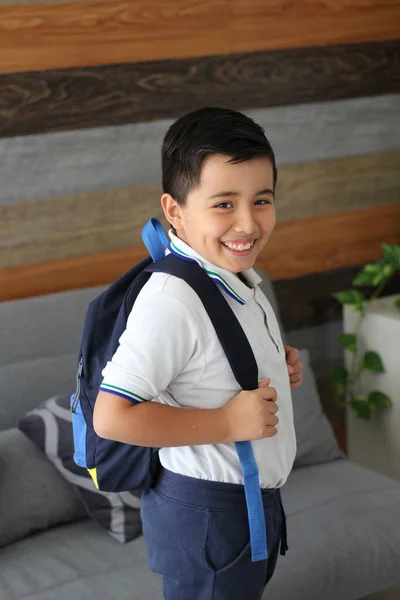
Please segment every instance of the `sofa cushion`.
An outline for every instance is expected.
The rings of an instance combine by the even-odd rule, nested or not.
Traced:
[[[19,429],[43,451],[66,481],[75,486],[86,506],[89,514],[94,520],[107,530],[110,535],[123,544],[141,534],[140,504],[140,496],[131,492],[111,493],[97,490],[87,470],[77,466],[73,460],[74,449],[69,400],[71,394],[61,394],[47,400],[36,409],[26,414],[18,423]]]
[[[364,468],[345,458],[334,462],[304,467],[293,470],[282,490],[282,497],[287,516],[289,550],[286,556],[279,558],[276,571],[264,595],[263,600],[284,600],[300,599],[313,600],[353,600],[400,583],[400,484],[387,477]]]
[[[292,390],[292,396],[297,446],[294,468],[302,466],[317,464],[334,460],[344,457],[344,453],[340,450],[331,425],[323,411],[318,392],[314,375],[310,363],[309,351],[300,349],[299,358],[303,364],[303,382],[299,388]]]
[[[0,549],[0,600],[162,600],[162,579],[151,572],[148,565],[146,547],[142,536],[124,545],[117,544],[108,536],[91,520],[87,519],[81,522],[60,526],[25,539],[15,544]]]
[[[0,546],[14,542],[33,532],[43,530],[58,524],[79,520],[88,517],[84,504],[74,488],[69,485],[60,475],[39,449],[16,428],[0,431]]]
[[[1,336],[7,343],[0,344],[0,387],[2,395],[0,405],[0,430],[16,427],[18,421],[26,412],[35,408],[44,400],[60,390],[74,389],[76,368],[79,348],[84,320],[89,302],[105,288],[102,286],[10,301],[0,303]]]

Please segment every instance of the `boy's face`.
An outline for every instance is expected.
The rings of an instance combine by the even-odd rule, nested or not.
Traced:
[[[227,162],[231,158],[224,155],[211,155],[204,160],[201,171],[200,184],[189,193],[184,206],[179,206],[169,194],[163,194],[162,203],[166,217],[175,229],[178,236],[209,262],[231,272],[236,273],[252,268],[258,255],[267,242],[274,228],[276,220],[273,187],[273,170],[270,160],[265,157],[259,157],[243,162],[234,164]]]

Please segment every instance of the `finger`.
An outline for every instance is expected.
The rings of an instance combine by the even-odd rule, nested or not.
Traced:
[[[296,383],[300,381],[302,381],[302,375],[300,374],[295,374],[290,377],[290,382],[292,383]]]
[[[268,387],[269,384],[271,380],[269,379],[271,378],[267,378],[259,382],[258,387],[261,388]]]
[[[298,360],[299,361],[296,361],[294,365],[288,365],[288,371],[289,375],[292,375],[297,373],[301,373],[303,368],[303,364]]]
[[[262,397],[264,400],[271,401],[276,401],[277,397],[277,393],[276,389],[272,387],[269,387],[263,391]]]
[[[298,365],[294,365],[296,366],[292,367],[293,371],[292,372],[293,375],[301,374],[302,372],[302,367]]]
[[[267,408],[268,413],[271,415],[275,415],[279,410],[279,408],[276,402],[274,401],[268,401]]]
[[[293,366],[296,362],[298,360],[299,352],[297,349],[289,346],[286,346],[286,360],[287,364]]]
[[[271,415],[269,419],[265,424],[268,427],[275,427],[277,426],[279,422],[279,418],[275,415]]]
[[[302,380],[298,382],[290,385],[290,389],[295,389],[299,388],[302,384]]]
[[[295,389],[301,386],[303,379],[304,378],[300,377],[295,380],[290,379],[290,387],[291,389]]]
[[[277,434],[278,431],[277,428],[272,426],[266,425],[266,437],[272,437]]]

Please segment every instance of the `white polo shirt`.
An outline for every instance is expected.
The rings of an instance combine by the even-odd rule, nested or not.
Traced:
[[[220,407],[240,390],[212,324],[198,296],[187,283],[177,277],[162,273],[153,273],[139,294],[128,319],[126,329],[120,339],[120,344],[112,359],[104,368],[101,389],[137,401],[156,401],[170,406],[207,409]],[[250,288],[232,273],[209,263],[170,231],[169,235],[174,252],[195,258],[202,268],[214,279],[239,321],[251,345],[259,369],[259,381],[271,377],[271,386],[276,387],[279,422],[277,426],[278,432],[274,437],[251,441],[259,472],[261,488],[276,488],[284,484],[292,468],[296,451],[296,442],[290,385],[284,350],[277,320],[270,304],[258,286],[261,279],[253,269],[242,273]],[[162,465],[173,472],[201,479],[243,484],[243,475],[234,442],[219,444],[161,448],[159,454]]]

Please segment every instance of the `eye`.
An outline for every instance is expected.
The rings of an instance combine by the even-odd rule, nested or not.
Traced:
[[[233,207],[232,203],[228,202],[224,202],[215,206],[215,208],[220,208],[224,209],[231,208]]]
[[[256,203],[257,204],[261,205],[272,204],[272,201],[268,199],[259,199],[261,200],[257,200]]]

